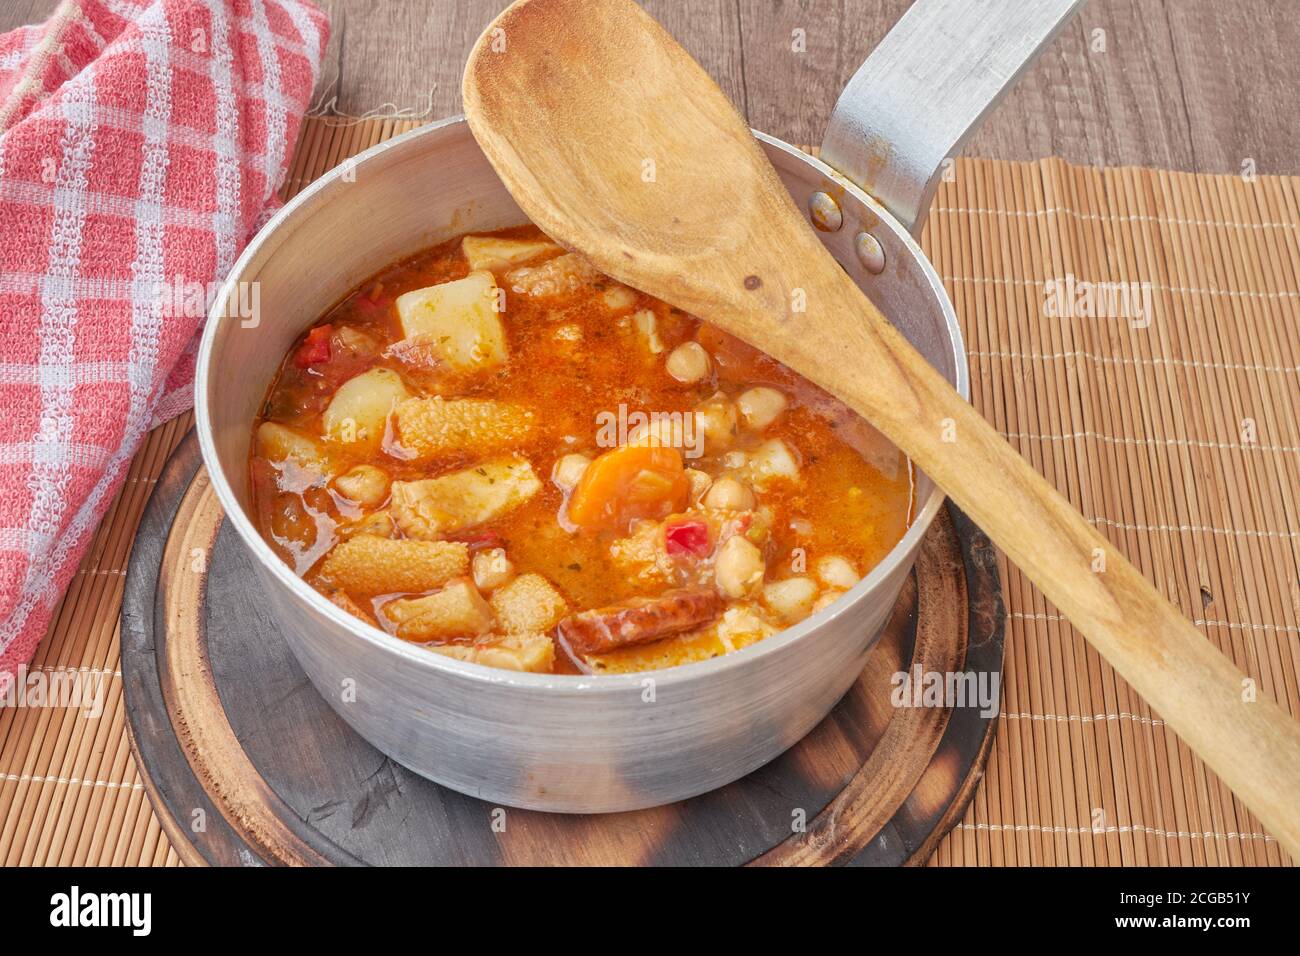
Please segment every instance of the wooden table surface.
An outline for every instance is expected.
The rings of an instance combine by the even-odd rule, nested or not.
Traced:
[[[1237,172],[1251,159],[1259,173],[1300,173],[1300,123],[1295,102],[1300,82],[1300,0],[1092,0],[987,121],[965,149],[970,155],[1023,160],[1056,154],[1079,164],[1156,166],[1196,172]],[[758,128],[798,144],[818,144],[837,94],[864,58],[908,6],[911,0],[643,0],[644,6],[684,43]],[[332,13],[333,33],[318,100],[345,115],[407,111],[434,120],[460,111],[459,78],[469,46],[506,0],[317,0]],[[57,0],[5,0],[0,6],[0,31],[45,18]],[[791,51],[794,30],[803,29],[807,52]]]

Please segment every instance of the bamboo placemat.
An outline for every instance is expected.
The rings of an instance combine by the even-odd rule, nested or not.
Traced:
[[[1079,168],[1054,159],[1028,164],[960,158],[940,190],[922,240],[955,303],[967,339],[974,405],[1252,679],[1296,715],[1300,710],[1300,424],[1300,178],[1207,176],[1150,170]],[[1009,623],[1001,721],[984,780],[961,824],[942,842],[930,865],[1069,864],[1288,864],[1282,848],[1012,566],[1001,564]],[[33,666],[84,669],[106,680],[103,716],[90,720],[72,709],[0,709],[0,863],[13,864],[179,864],[145,797],[124,731],[117,625],[123,578],[135,529],[156,474],[191,423],[188,414],[152,432],[58,611]],[[346,157],[418,124],[408,121],[313,119],[305,123],[285,191],[287,197]],[[1047,282],[1075,299],[1104,283],[1149,283],[1150,320],[1047,315]]]

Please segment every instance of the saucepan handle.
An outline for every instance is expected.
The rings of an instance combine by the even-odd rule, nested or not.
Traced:
[[[946,163],[1035,58],[1067,24],[1086,0],[916,0],[853,76],[837,102],[821,147],[821,159],[871,193],[915,234],[919,232]]]

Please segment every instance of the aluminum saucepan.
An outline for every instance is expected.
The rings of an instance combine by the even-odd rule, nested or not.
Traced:
[[[413,252],[465,232],[501,229],[525,221],[460,117],[420,128],[372,148],[313,182],[275,216],[241,255],[218,296],[201,344],[195,394],[198,434],[212,486],[260,574],[268,615],[319,692],[357,732],[401,765],[450,788],[499,804],[547,811],[602,812],[630,810],[676,801],[725,785],[771,760],[814,728],[855,681],[894,604],[943,496],[927,477],[917,475],[914,522],[888,556],[839,601],[792,628],[724,657],[644,674],[580,676],[518,673],[457,661],[399,640],[348,615],[302,581],[266,544],[251,518],[248,472],[252,423],[284,353],[312,321],[366,277]],[[913,237],[949,156],[1018,73],[1069,19],[1080,0],[919,1],[899,22],[855,76],[835,108],[820,161],[775,138],[755,133],[796,203],[809,209],[829,250],[879,307],[964,397],[968,395],[967,365],[958,323],[943,285]],[[253,320],[240,305],[259,302]]]

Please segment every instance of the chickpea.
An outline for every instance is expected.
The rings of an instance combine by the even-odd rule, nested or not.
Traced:
[[[765,606],[788,621],[796,621],[808,616],[818,596],[818,585],[808,577],[795,577],[766,584],[762,591],[761,600]]]
[[[697,426],[703,429],[706,448],[711,452],[728,448],[735,440],[737,429],[737,413],[735,405],[721,393],[697,407],[696,414]]]
[[[719,552],[715,567],[715,580],[723,594],[732,598],[741,598],[753,594],[761,587],[765,573],[765,562],[759,549],[744,537],[737,535],[726,540]]]
[[[712,477],[702,470],[687,468],[685,473],[690,482],[689,500],[694,504],[700,501],[710,489],[713,483]]]
[[[799,465],[790,447],[780,439],[771,439],[759,445],[749,456],[748,475],[753,485],[761,490],[774,481],[781,479],[796,480],[799,474]]]
[[[390,483],[389,476],[380,468],[367,464],[361,464],[336,478],[334,483],[337,491],[346,498],[362,507],[376,507],[388,497]]]
[[[636,293],[628,287],[620,284],[614,284],[602,293],[602,298],[606,307],[613,311],[621,311],[632,308],[637,302]]]
[[[755,505],[754,493],[744,484],[732,477],[725,476],[715,480],[704,499],[704,503],[707,507],[722,510],[743,511],[752,509]]]
[[[687,445],[686,436],[687,427],[684,420],[671,418],[667,416],[657,416],[647,423],[637,426],[628,435],[626,444],[684,449]]]
[[[769,387],[761,386],[747,390],[738,397],[737,402],[740,416],[748,429],[760,432],[773,422],[787,407],[788,401],[780,391]]]
[[[697,342],[687,341],[673,349],[666,361],[666,371],[676,380],[685,384],[694,384],[706,378],[711,370],[711,360],[706,350]]]
[[[859,581],[859,575],[851,563],[844,557],[837,555],[832,555],[821,558],[816,564],[815,571],[818,578],[829,587],[846,590],[854,586]]]
[[[573,453],[562,456],[556,463],[553,470],[552,478],[556,485],[565,490],[570,490],[576,486],[591,461],[586,455]]]
[[[476,587],[481,591],[491,591],[504,585],[514,578],[515,570],[502,548],[493,548],[474,553],[472,561],[472,574]]]
[[[824,609],[833,603],[845,593],[845,591],[837,588],[829,588],[821,594],[814,603],[812,609],[812,613],[817,613]]]

